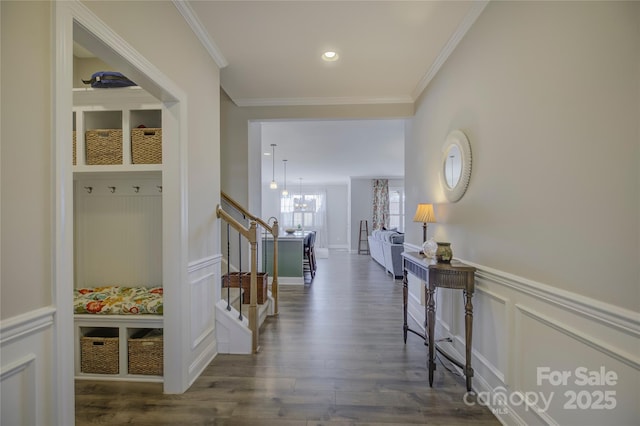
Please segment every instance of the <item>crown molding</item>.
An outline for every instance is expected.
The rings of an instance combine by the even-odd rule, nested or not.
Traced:
[[[348,97],[294,98],[242,98],[238,99],[232,98],[236,105],[240,107],[282,106],[320,106],[343,105],[381,104],[409,104],[413,105],[414,101],[409,95],[402,97]]]
[[[451,37],[447,42],[432,65],[413,91],[412,95],[414,100],[417,100],[418,98],[438,72],[461,40],[478,18],[488,4],[490,0],[475,0],[474,4],[468,12],[465,17]]]
[[[221,51],[215,43],[210,35],[193,10],[187,0],[172,0],[174,5],[182,15],[196,36],[220,69],[224,68],[228,66],[228,62],[223,55]]]

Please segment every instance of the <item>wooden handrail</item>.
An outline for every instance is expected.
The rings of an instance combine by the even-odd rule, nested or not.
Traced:
[[[277,236],[278,232],[279,232],[277,219],[274,222],[274,226],[270,225],[266,222],[260,218],[256,216],[251,213],[240,204],[223,191],[221,191],[221,195],[222,199],[228,203],[250,220],[253,220],[266,229],[274,236]]]
[[[216,209],[216,216],[226,221],[236,230],[247,239],[251,247],[251,262],[250,285],[249,328],[252,333],[252,349],[253,353],[257,353],[259,349],[258,347],[259,337],[258,315],[257,304],[257,227],[255,219],[251,221],[249,228],[245,227],[234,218],[226,212],[225,212],[219,204]]]
[[[254,221],[270,232],[273,237],[274,241],[273,245],[274,249],[273,269],[272,286],[271,290],[274,301],[274,314],[276,317],[279,313],[279,293],[278,270],[278,243],[279,227],[278,220],[274,218],[274,222],[272,226],[260,218],[252,214],[243,206],[223,191],[221,191],[221,198],[238,211],[251,220]],[[239,226],[244,227],[237,221],[230,216],[219,207],[218,208],[228,217],[232,219]]]
[[[251,224],[249,229],[247,228],[226,212],[225,212],[219,204],[216,209],[217,218],[221,218],[230,223],[232,227],[240,233],[251,242],[256,242],[257,240],[255,232],[251,233]],[[256,228],[255,221],[252,221],[252,228]],[[253,237],[253,241],[251,240]]]

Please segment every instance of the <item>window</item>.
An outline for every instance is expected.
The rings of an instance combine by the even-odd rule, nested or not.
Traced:
[[[299,224],[303,229],[319,229],[323,227],[321,213],[322,209],[323,198],[322,194],[299,194],[290,193],[289,196],[280,198],[280,216],[281,226],[285,228],[297,228]]]
[[[321,202],[320,197],[316,194],[292,194],[289,196],[281,196],[281,219],[283,228],[296,228],[299,226],[306,229],[311,228],[316,228],[321,226],[318,217],[318,213]]]
[[[404,232],[404,189],[399,187],[389,187],[389,228],[397,228],[399,232]]]
[[[282,229],[292,228],[296,228],[300,227],[306,231],[317,231],[316,247],[323,248],[327,247],[326,201],[326,194],[324,190],[303,190],[302,192],[298,191],[290,191],[288,196],[281,196],[280,201],[280,225]]]

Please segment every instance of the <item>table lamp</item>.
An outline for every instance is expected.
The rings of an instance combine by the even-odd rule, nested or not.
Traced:
[[[414,222],[423,222],[423,245],[427,240],[427,229],[428,223],[436,223],[434,212],[432,204],[420,203],[422,204],[418,204],[415,215],[413,219]]]

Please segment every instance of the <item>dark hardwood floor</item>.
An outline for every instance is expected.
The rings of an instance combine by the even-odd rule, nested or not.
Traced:
[[[452,370],[446,359],[439,358],[433,389],[428,386],[426,363],[426,348],[420,338],[410,334],[407,343],[403,344],[402,321],[402,283],[385,274],[382,268],[366,255],[331,252],[328,259],[318,259],[318,271],[311,285],[280,287],[280,317],[267,319],[261,330],[261,352],[256,355],[218,355],[186,393],[179,395],[163,395],[162,384],[85,381],[76,381],[76,425],[106,424],[165,425],[276,425],[288,426],[405,425],[428,424],[451,425],[489,425],[500,424],[488,409],[479,405],[468,406],[463,400],[466,391],[464,379]]]

